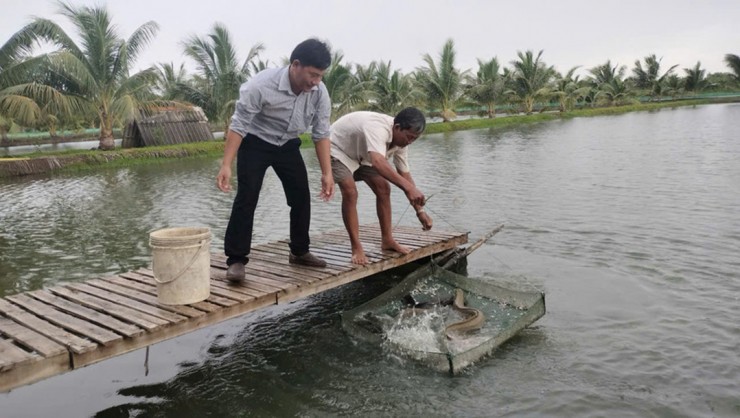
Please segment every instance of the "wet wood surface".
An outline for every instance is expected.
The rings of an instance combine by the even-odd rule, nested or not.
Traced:
[[[412,250],[406,255],[380,249],[380,232],[377,225],[362,225],[361,238],[370,263],[364,266],[352,265],[348,235],[343,229],[312,236],[311,251],[328,262],[326,268],[307,267],[288,264],[289,247],[286,240],[255,245],[250,253],[244,282],[235,286],[226,280],[226,257],[222,254],[211,254],[210,295],[206,300],[186,305],[166,305],[158,303],[156,283],[151,270],[146,268],[80,282],[61,282],[55,286],[0,298],[0,391],[5,391],[160,342],[271,305],[290,302],[311,295],[454,248],[467,242],[467,233],[431,231],[401,226],[394,229],[395,240]]]

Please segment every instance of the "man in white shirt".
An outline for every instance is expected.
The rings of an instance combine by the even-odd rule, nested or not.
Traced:
[[[365,181],[376,196],[376,207],[381,230],[382,240],[381,249],[407,254],[410,250],[396,241],[392,234],[390,190],[390,182],[403,190],[425,231],[432,228],[432,219],[424,210],[425,197],[415,184],[409,169],[407,147],[419,137],[425,128],[425,118],[421,111],[411,107],[402,110],[394,117],[379,113],[362,111],[348,114],[338,119],[331,127],[331,160],[334,182],[339,185],[342,196],[342,214],[344,223],[349,235],[352,249],[352,263],[363,265],[368,263],[359,236],[359,224],[357,210],[358,193],[355,181]],[[388,162],[392,157],[395,168]]]

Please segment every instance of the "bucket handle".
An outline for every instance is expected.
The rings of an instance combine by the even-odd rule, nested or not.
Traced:
[[[193,256],[188,264],[177,274],[171,279],[167,280],[161,280],[156,277],[156,274],[153,275],[156,283],[161,284],[165,284],[173,282],[181,277],[193,264],[199,255],[202,250],[207,246],[203,245],[210,240],[203,240],[200,245],[198,249]],[[183,247],[168,247],[171,249],[178,249],[191,248],[194,246],[187,246]]]

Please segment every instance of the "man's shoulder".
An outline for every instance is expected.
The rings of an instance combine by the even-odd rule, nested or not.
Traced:
[[[248,85],[254,87],[266,86],[270,86],[279,84],[280,79],[282,75],[284,68],[268,68],[261,71],[256,74],[247,81],[244,85]]]
[[[377,112],[369,111],[356,111],[347,114],[341,117],[340,120],[343,119],[347,121],[361,121],[364,123],[381,123],[385,124],[389,122],[392,122],[394,118],[385,114]]]

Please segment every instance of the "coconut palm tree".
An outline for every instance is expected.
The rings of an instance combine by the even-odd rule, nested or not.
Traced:
[[[611,61],[607,60],[604,64],[592,68],[588,70],[591,76],[587,82],[591,90],[583,96],[594,105],[610,106],[627,104],[632,102],[633,92],[630,84],[625,81],[626,66],[612,65]]]
[[[427,106],[439,109],[444,122],[448,122],[456,117],[454,110],[462,95],[463,89],[462,81],[465,73],[458,70],[455,66],[455,56],[454,43],[452,39],[448,39],[442,49],[437,64],[428,53],[422,57],[427,66],[416,69],[415,78],[418,87],[426,96]]]
[[[684,80],[676,74],[669,74],[665,79],[663,83],[661,92],[663,95],[670,96],[675,99],[683,96],[686,90]]]
[[[684,78],[684,85],[685,91],[694,93],[695,94],[700,92],[710,86],[710,84],[706,77],[706,70],[701,68],[701,64],[698,60],[696,64],[693,68],[683,68],[686,75]]]
[[[157,79],[154,88],[155,93],[163,100],[179,100],[183,98],[182,90],[179,86],[187,82],[187,74],[183,63],[176,70],[173,63],[161,63],[156,66],[156,71]]]
[[[634,93],[629,84],[619,76],[612,78],[609,82],[602,83],[598,88],[594,97],[594,101],[599,104],[607,106],[618,106],[632,103],[635,101],[633,97]]]
[[[544,50],[539,51],[538,55],[535,58],[533,52],[529,50],[523,53],[520,51],[516,52],[520,60],[511,62],[514,69],[513,90],[514,95],[523,103],[525,112],[531,114],[536,100],[546,97],[549,92],[547,88],[548,84],[555,73],[554,67],[546,65],[541,59]]]
[[[604,64],[595,67],[588,70],[593,77],[595,83],[597,87],[602,84],[611,82],[614,78],[618,78],[623,80],[626,69],[626,66],[622,66],[616,65],[612,66],[610,60],[607,60]]]
[[[371,110],[388,114],[394,115],[404,108],[410,106],[416,106],[421,102],[423,95],[415,86],[412,76],[403,74],[398,70],[391,71],[391,62],[386,63],[381,62],[375,66],[375,71],[371,81],[368,86],[370,100],[368,105]]]
[[[59,2],[60,14],[70,20],[82,41],[78,46],[61,26],[50,20],[38,17],[24,29],[37,40],[45,40],[60,48],[59,52],[48,55],[51,67],[67,79],[61,91],[77,95],[96,111],[100,128],[99,149],[109,150],[115,147],[112,131],[114,124],[133,118],[137,111],[151,104],[150,87],[156,82],[156,72],[152,67],[131,75],[130,73],[138,56],[156,34],[158,26],[154,21],[150,21],[140,26],[126,39],[119,36],[106,9],[101,6],[92,7],[82,6],[77,7],[65,2]]]
[[[332,103],[332,120],[356,109],[364,103],[366,94],[365,90],[368,83],[360,80],[353,74],[351,69],[352,65],[345,65],[341,63],[344,57],[341,51],[335,51],[332,56],[332,61],[329,67],[326,71],[322,79],[329,93]]]
[[[0,138],[4,140],[14,120],[26,126],[33,127],[44,121],[51,121],[54,113],[67,112],[70,108],[70,100],[52,87],[33,80],[48,73],[48,60],[46,56],[30,56],[36,39],[27,30],[22,29],[10,37],[0,48]]]
[[[506,89],[504,79],[500,72],[500,66],[496,56],[489,61],[477,60],[479,67],[475,77],[467,77],[466,93],[469,98],[478,105],[485,106],[488,118],[494,118],[496,113],[496,104],[504,99]]]
[[[651,99],[656,97],[660,98],[666,78],[673,72],[678,65],[673,65],[660,76],[660,69],[662,58],[658,59],[655,54],[644,57],[645,69],[639,60],[635,61],[635,66],[632,71],[635,84],[636,87],[646,90]]]
[[[188,101],[201,107],[210,120],[225,122],[233,113],[235,104],[238,99],[240,86],[253,75],[253,71],[258,68],[253,62],[265,48],[261,43],[256,44],[251,47],[244,61],[239,60],[228,29],[222,23],[215,23],[210,33],[204,37],[194,35],[185,40],[183,44],[185,55],[196,62],[196,74],[193,85],[180,84],[183,94]]]
[[[736,81],[740,82],[740,56],[732,54],[726,54],[724,59],[729,68],[733,71]]]
[[[556,71],[554,77],[555,79],[551,91],[552,96],[558,100],[560,113],[570,110],[575,106],[576,102],[587,95],[591,87],[581,85],[579,78],[579,76],[574,76],[575,72],[579,67],[577,66],[570,69],[564,76],[557,72]]]

